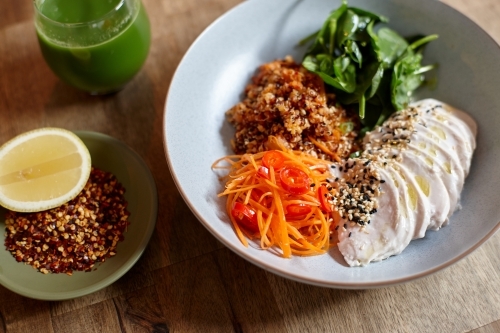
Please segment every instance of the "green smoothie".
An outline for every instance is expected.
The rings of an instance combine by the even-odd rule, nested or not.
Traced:
[[[150,26],[148,18],[140,0],[128,0],[120,5],[120,0],[45,0],[38,4],[38,9],[43,15],[42,19],[37,18],[36,24],[38,38],[44,58],[53,71],[62,79],[71,85],[83,90],[97,94],[109,93],[118,90],[130,80],[141,68],[147,56],[150,43]],[[67,30],[63,23],[69,23]],[[131,8],[120,8],[126,6]]]

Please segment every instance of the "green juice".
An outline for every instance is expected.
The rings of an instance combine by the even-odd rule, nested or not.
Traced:
[[[140,70],[148,54],[150,42],[150,25],[149,20],[140,0],[131,0],[122,5],[129,5],[129,10],[122,10],[117,14],[111,13],[121,0],[45,0],[38,6],[38,10],[45,16],[44,21],[40,20],[36,22],[38,39],[44,58],[55,74],[71,85],[83,90],[96,94],[103,94],[119,90]],[[49,24],[51,20],[60,23],[68,23],[76,28],[65,29],[63,24],[52,29]],[[87,24],[79,22],[92,22]]]

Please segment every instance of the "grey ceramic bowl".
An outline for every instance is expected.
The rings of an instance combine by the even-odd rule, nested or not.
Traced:
[[[405,36],[437,33],[441,37],[426,48],[425,63],[439,63],[438,84],[434,90],[420,90],[417,98],[432,97],[448,103],[471,114],[479,124],[478,145],[462,196],[463,209],[453,215],[450,225],[437,232],[429,231],[424,239],[413,241],[401,255],[361,268],[348,268],[335,247],[326,255],[311,257],[280,258],[269,251],[259,250],[255,244],[246,249],[238,240],[225,213],[224,200],[216,198],[223,186],[210,166],[218,158],[231,153],[229,142],[234,130],[225,122],[224,112],[241,99],[243,89],[256,69],[261,64],[289,54],[299,61],[305,50],[296,46],[298,41],[318,29],[331,10],[339,6],[340,0],[251,0],[243,3],[222,16],[201,34],[186,54],[179,66],[172,81],[166,102],[164,124],[166,155],[174,178],[185,200],[204,226],[230,249],[251,262],[276,274],[302,282],[328,287],[361,289],[392,285],[423,277],[451,265],[475,250],[499,229],[500,209],[497,198],[500,179],[495,172],[500,162],[500,109],[500,50],[498,45],[482,30],[463,15],[443,3],[433,0],[352,0],[348,4],[382,14],[390,18],[390,26]]]
[[[150,171],[141,157],[121,141],[106,135],[94,132],[83,132],[75,132],[88,147],[92,160],[92,165],[114,174],[126,190],[125,194],[128,204],[128,209],[131,214],[129,218],[130,224],[125,235],[125,240],[118,244],[116,256],[108,259],[104,263],[96,265],[97,270],[90,272],[74,272],[72,276],[64,274],[43,274],[34,270],[31,266],[16,262],[14,258],[4,247],[4,223],[5,209],[0,209],[1,248],[0,253],[0,284],[14,292],[27,297],[45,300],[62,300],[75,298],[86,295],[108,286],[127,272],[138,260],[146,247],[154,230],[157,216],[157,193],[155,183]]]

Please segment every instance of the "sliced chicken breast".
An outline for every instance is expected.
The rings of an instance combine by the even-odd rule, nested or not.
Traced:
[[[421,182],[415,174],[402,164],[395,161],[393,165],[394,170],[398,172],[404,182],[408,196],[409,211],[414,215],[414,223],[415,221],[414,231],[412,239],[415,239],[424,237],[431,219],[431,202],[428,197],[423,191],[421,186],[417,180]]]
[[[381,177],[384,181],[380,186],[381,194],[378,200],[380,210],[373,214],[369,224],[365,226],[361,226],[343,219],[338,234],[339,243],[338,247],[347,263],[351,266],[363,266],[368,264],[373,261],[379,261],[400,253],[408,244],[412,237],[414,229],[414,223],[411,219],[408,213],[409,212],[407,195],[402,178],[393,170],[380,168],[379,172]]]
[[[448,223],[450,217],[459,205],[460,195],[465,179],[469,172],[471,160],[476,144],[477,125],[469,115],[437,100],[428,99],[411,104],[409,109],[394,114],[383,124],[364,136],[364,151],[358,162],[366,166],[371,162],[371,172],[381,177],[372,177],[378,189],[370,200],[370,205],[379,208],[370,210],[363,220],[359,220],[342,207],[338,208],[342,215],[338,235],[338,248],[350,266],[363,266],[373,261],[379,261],[402,252],[412,239],[424,237],[427,229],[437,230]],[[342,180],[347,175],[352,181],[356,176],[352,169],[347,172],[337,172],[335,176]],[[350,160],[346,166],[356,164],[356,160]],[[368,172],[358,168],[358,172]],[[342,204],[341,200],[335,204]]]

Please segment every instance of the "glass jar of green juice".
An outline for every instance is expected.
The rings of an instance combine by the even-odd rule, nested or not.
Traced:
[[[140,0],[34,0],[35,14],[35,26],[40,46],[45,60],[54,73],[70,85],[93,94],[105,94],[119,91],[140,70],[148,54],[150,43],[150,22]]]

